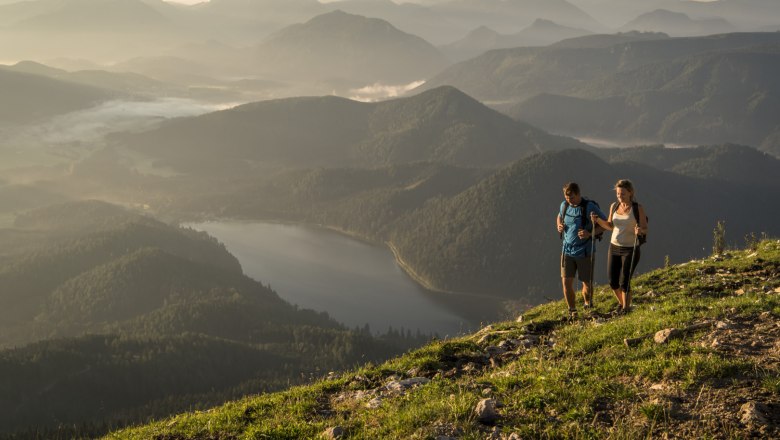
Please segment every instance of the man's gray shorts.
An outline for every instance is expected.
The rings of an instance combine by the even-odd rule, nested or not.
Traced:
[[[591,281],[591,268],[593,263],[591,257],[575,257],[564,255],[561,271],[561,278],[573,278],[576,272],[580,281],[588,282]]]

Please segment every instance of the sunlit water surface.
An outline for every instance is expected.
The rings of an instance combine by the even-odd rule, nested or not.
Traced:
[[[207,232],[225,244],[228,250],[237,257],[247,275],[265,284],[269,284],[284,299],[303,308],[325,311],[332,317],[350,327],[361,326],[368,323],[373,332],[384,332],[390,327],[437,334],[442,337],[474,330],[481,320],[497,317],[500,304],[496,301],[474,296],[439,293],[425,290],[407,276],[397,264],[391,252],[386,248],[368,244],[325,229],[293,225],[268,223],[209,222],[186,225],[195,229]]]

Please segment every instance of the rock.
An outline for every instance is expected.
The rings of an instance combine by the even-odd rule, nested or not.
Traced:
[[[492,393],[493,392],[491,388],[484,388],[482,391],[482,395],[485,396],[490,396]]]
[[[491,424],[498,420],[500,416],[496,409],[496,401],[493,399],[487,398],[480,401],[475,408],[474,412],[478,422],[485,424]]]
[[[734,293],[738,296],[744,295],[746,293],[744,289],[741,288],[737,290]]]
[[[659,344],[663,344],[676,337],[680,334],[679,330],[675,328],[669,328],[656,332],[654,336],[654,341]]]
[[[521,440],[521,438],[519,434],[515,433],[511,433],[508,437],[505,438],[508,440]]]
[[[430,379],[423,377],[415,377],[410,379],[398,380],[394,380],[388,383],[385,387],[388,391],[402,392],[410,388],[420,385],[424,385],[430,382]]]
[[[759,426],[766,425],[768,422],[766,415],[769,409],[765,404],[758,402],[749,402],[742,405],[740,409],[740,420],[744,425],[753,426]]]
[[[525,316],[521,315],[517,317],[516,322],[518,322],[519,323],[524,321],[524,317]]]
[[[383,399],[380,397],[375,397],[375,398],[366,403],[366,407],[370,409],[375,409],[381,406]]]
[[[780,293],[780,287],[776,287],[774,290],[775,293]]]
[[[335,426],[337,427],[332,427],[325,430],[322,434],[323,437],[327,439],[338,439],[342,438],[345,434],[345,429],[339,426]]]
[[[730,329],[733,327],[730,323],[723,321],[718,321],[715,325],[716,328],[720,330],[723,330]]]
[[[764,311],[759,315],[759,319],[763,321],[769,320],[773,320],[772,313],[768,311]]]
[[[500,355],[508,351],[504,348],[496,346],[489,346],[484,350],[487,352],[488,356],[493,357]]]
[[[665,385],[662,383],[658,383],[650,386],[650,390],[657,391],[662,391],[666,389],[666,385]]]

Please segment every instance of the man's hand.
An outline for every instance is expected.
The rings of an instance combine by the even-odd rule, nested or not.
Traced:
[[[558,223],[557,225],[557,229],[559,233],[562,233],[564,230],[564,225],[562,223]]]
[[[590,237],[591,235],[592,234],[588,231],[584,229],[579,229],[578,233],[578,237],[583,240],[584,240]]]

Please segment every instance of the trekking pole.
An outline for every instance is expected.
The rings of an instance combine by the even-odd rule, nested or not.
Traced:
[[[593,298],[595,291],[594,273],[594,269],[595,261],[594,263],[595,251],[595,235],[596,223],[592,221],[591,244],[591,280],[589,296],[588,300],[588,304],[593,308]]]
[[[625,294],[625,299],[630,298],[631,280],[633,275],[634,269],[635,254],[636,252],[638,240],[638,234],[635,234],[635,238],[632,250],[632,254],[631,259],[629,270],[629,275],[627,284],[627,288]]]

